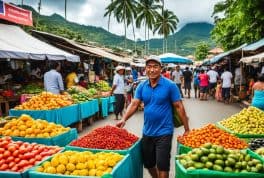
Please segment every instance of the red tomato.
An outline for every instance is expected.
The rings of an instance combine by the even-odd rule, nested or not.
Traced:
[[[15,158],[13,156],[9,156],[6,160],[7,163],[13,162]]]
[[[0,170],[4,170],[8,169],[8,164],[3,164],[0,166]]]
[[[10,143],[6,140],[2,140],[4,141],[0,142],[0,147],[2,148],[6,148],[6,146]]]
[[[28,161],[26,160],[21,160],[17,165],[18,167],[23,168],[28,165]]]
[[[35,156],[31,153],[25,153],[23,157],[23,159],[28,160],[34,157]]]
[[[36,159],[35,158],[31,158],[29,161],[29,164],[34,165],[35,165]]]
[[[16,165],[12,167],[11,170],[11,171],[16,172],[18,172],[18,165],[17,167]]]
[[[10,170],[11,169],[17,164],[14,162],[10,162],[8,166],[9,166]]]
[[[25,146],[21,146],[19,149],[20,154],[23,154],[27,152],[27,150]]]
[[[33,149],[34,148],[30,145],[28,145],[27,148],[27,152],[31,152]]]
[[[4,153],[5,149],[4,148],[0,148],[0,154],[3,153]]]
[[[3,160],[2,158],[0,161],[0,166],[4,164],[5,162],[4,158]]]
[[[4,159],[3,158],[3,154],[1,152],[0,156],[0,160]]]
[[[11,154],[15,157],[17,157],[19,154],[19,150],[16,150]]]
[[[20,158],[15,158],[14,161],[16,163],[20,162]]]
[[[37,161],[41,161],[42,160],[42,156],[38,155],[37,154],[35,158]]]
[[[13,144],[9,144],[8,146],[8,150],[11,152],[13,152],[17,150],[18,148],[18,146]]]
[[[10,156],[11,155],[10,151],[6,150],[3,154],[3,157],[6,158]]]

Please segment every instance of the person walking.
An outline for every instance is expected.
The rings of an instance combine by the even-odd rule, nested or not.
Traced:
[[[133,90],[133,76],[131,72],[133,70],[129,67],[126,67],[125,70],[125,86],[126,98],[126,102],[125,106],[127,109],[127,106],[131,103]]]
[[[228,104],[230,99],[230,95],[231,85],[232,82],[231,81],[233,77],[232,73],[227,70],[227,68],[225,68],[224,71],[221,76],[222,84],[222,97],[224,102]]]
[[[190,98],[190,93],[191,87],[192,77],[193,77],[192,73],[189,69],[189,67],[186,67],[186,70],[183,72],[184,82],[185,96],[187,91],[188,95],[188,98]]]
[[[219,76],[217,72],[212,68],[207,72],[207,74],[209,77],[209,94],[214,97],[217,84],[217,81]]]
[[[176,84],[178,87],[180,91],[182,99],[184,97],[182,92],[181,85],[183,79],[183,75],[181,71],[180,72],[180,67],[178,64],[175,68],[175,69],[172,73],[172,79]]]
[[[146,167],[153,178],[169,178],[170,162],[170,156],[173,132],[174,131],[173,118],[173,108],[176,109],[184,125],[185,133],[189,132],[189,126],[188,121],[183,104],[181,100],[179,89],[174,82],[162,76],[161,73],[162,69],[160,60],[158,56],[150,56],[146,61],[146,73],[149,79],[141,83],[137,87],[135,96],[128,108],[121,121],[116,124],[117,127],[123,127],[128,119],[136,112],[139,105],[143,102],[144,104],[144,121],[142,141],[142,153],[144,166]]]
[[[61,70],[61,66],[60,63],[56,62],[52,62],[50,65],[50,71],[46,72],[44,75],[44,87],[47,92],[50,92],[54,94],[62,94],[64,91],[64,87],[62,77],[60,73],[58,72]]]
[[[199,69],[196,69],[194,73],[194,79],[193,84],[194,88],[195,98],[198,98],[196,97],[200,98],[200,83],[199,76],[200,72]]]
[[[117,66],[116,69],[116,74],[114,76],[113,82],[112,89],[110,93],[112,94],[110,95],[114,94],[116,100],[115,104],[114,111],[116,118],[114,119],[118,120],[118,117],[120,114],[122,118],[122,116],[125,103],[125,92],[124,75],[125,67],[123,66]]]
[[[252,103],[251,105],[260,109],[264,111],[264,74],[261,74],[258,79],[258,80],[253,86],[252,91],[253,89],[253,94]]]
[[[202,69],[200,75],[199,73],[200,88],[200,100],[207,100],[208,89],[209,83],[209,76],[205,73],[204,69]]]

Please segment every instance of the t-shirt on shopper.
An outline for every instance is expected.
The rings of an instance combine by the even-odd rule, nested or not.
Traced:
[[[160,75],[162,70],[161,63],[159,57],[155,56],[150,56],[146,61],[146,73],[148,77],[148,80],[141,83],[136,90],[135,98],[133,99],[121,121],[116,124],[119,127],[123,127],[128,119],[136,112],[139,105],[143,102],[144,104],[144,121],[142,143],[142,149],[143,161],[145,168],[147,168],[152,177],[167,178],[169,177],[170,161],[170,157],[172,138],[174,128],[173,123],[173,118],[172,111],[173,107],[176,109],[183,123],[186,134],[189,130],[189,126],[188,121],[183,104],[181,100],[180,93],[178,88],[174,82]]]

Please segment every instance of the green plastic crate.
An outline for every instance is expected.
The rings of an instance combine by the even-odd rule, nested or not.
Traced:
[[[248,178],[252,177],[257,178],[263,178],[264,176],[264,174],[262,173],[229,173],[220,171],[208,170],[204,170],[200,169],[187,171],[180,163],[178,159],[177,161],[175,158],[175,169],[176,171],[175,178],[235,178],[233,177],[242,178]],[[248,149],[247,148],[247,153],[251,155],[251,157],[262,161],[262,163],[264,163],[257,154]]]

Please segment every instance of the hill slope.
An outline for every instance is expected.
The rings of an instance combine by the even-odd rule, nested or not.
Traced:
[[[124,37],[113,34],[100,27],[96,27],[88,25],[82,25],[72,22],[67,21],[61,16],[57,14],[54,14],[50,16],[39,15],[32,7],[28,6],[23,6],[23,8],[27,9],[32,11],[34,21],[34,25],[38,24],[36,29],[47,32],[66,37],[67,38],[82,42],[86,42],[90,41],[98,43],[98,44],[110,47],[124,47]],[[210,39],[210,32],[214,26],[207,23],[191,23],[186,25],[176,33],[168,37],[168,52],[175,52],[175,40],[176,42],[176,53],[180,55],[184,55],[193,54],[196,46],[199,41],[204,41],[210,44],[210,46],[214,46],[214,43]],[[163,39],[150,39],[150,48],[151,52],[157,52],[161,53],[162,49]],[[127,42],[128,48],[134,49],[134,42],[128,39]],[[138,46],[140,46],[139,48],[143,49],[144,41],[140,41]]]

